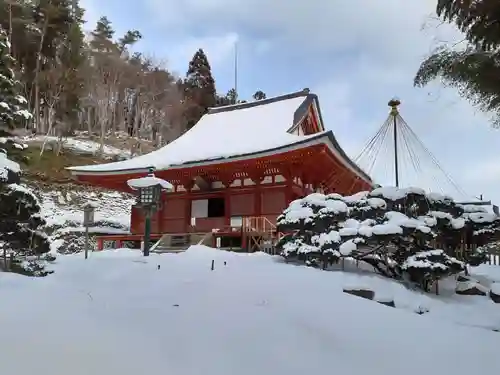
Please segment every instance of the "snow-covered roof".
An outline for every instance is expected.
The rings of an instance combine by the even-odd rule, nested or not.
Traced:
[[[163,147],[150,153],[122,161],[97,165],[68,167],[75,175],[84,174],[119,174],[143,172],[152,167],[157,171],[182,167],[186,165],[214,163],[226,158],[234,160],[270,154],[289,148],[293,149],[306,147],[312,144],[323,143],[327,144],[338,157],[356,174],[366,180],[370,181],[369,177],[347,157],[335,140],[332,133],[328,131],[305,136],[287,133],[307,114],[309,104],[316,102],[315,109],[319,112],[317,96],[306,91],[299,92],[254,102],[210,109],[195,126],[174,141]],[[320,129],[324,129],[322,124],[321,115],[319,114]]]

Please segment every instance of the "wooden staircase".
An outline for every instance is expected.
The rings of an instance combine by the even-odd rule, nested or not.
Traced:
[[[257,216],[253,217],[247,217],[243,218],[242,233],[242,243],[247,245],[247,252],[261,251],[272,255],[276,255],[276,245],[281,237],[279,231],[278,233],[277,228],[268,218],[261,216]]]
[[[165,234],[150,248],[150,252],[159,253],[175,253],[182,252],[188,249],[192,245],[206,245],[211,246],[212,232],[208,233],[195,233],[173,234]]]
[[[206,233],[164,234],[150,249],[151,252],[158,253],[176,253],[185,251],[192,245],[202,245],[213,246],[216,237],[223,237],[225,232],[235,233],[234,231],[241,233],[241,243],[243,248],[248,252],[252,252],[261,251],[272,255],[276,255],[276,245],[282,235],[277,231],[277,227],[268,218],[261,216],[256,216],[252,217],[243,217],[241,227],[232,227],[221,230],[216,230]]]

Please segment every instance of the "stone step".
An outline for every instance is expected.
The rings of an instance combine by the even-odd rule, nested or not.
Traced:
[[[152,251],[155,253],[178,253],[183,252],[187,250],[188,246],[178,247],[168,247],[158,246]]]

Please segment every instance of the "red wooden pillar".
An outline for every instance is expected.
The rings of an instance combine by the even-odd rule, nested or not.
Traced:
[[[227,173],[229,174],[224,174],[220,176],[219,177],[221,181],[224,186],[224,201],[225,199],[224,206],[225,210],[224,214],[225,218],[225,225],[230,228],[231,220],[231,194],[230,187],[234,180],[232,174]]]
[[[191,201],[192,197],[190,192],[187,192],[184,197],[184,214],[185,218],[184,227],[184,232],[186,233],[190,232],[191,218]]]
[[[190,224],[191,226],[191,204],[192,196],[191,191],[194,185],[194,183],[193,179],[186,178],[182,183],[183,186],[186,191],[186,193],[184,197],[184,210],[185,210],[184,214],[185,218],[184,223],[184,232],[187,233],[191,231]]]
[[[160,234],[164,233],[163,232],[163,215],[166,203],[166,197],[164,192],[161,193],[160,203],[160,207],[157,212],[156,214],[157,216],[157,232]]]
[[[226,187],[224,192],[225,206],[225,225],[229,227],[230,227],[231,223],[231,196],[229,187]]]
[[[263,172],[259,170],[254,170],[247,172],[249,177],[253,182],[255,184],[254,189],[254,216],[261,216],[262,212],[262,186],[261,184],[265,176]]]
[[[257,180],[256,185],[254,199],[254,215],[257,216],[261,216],[262,212],[262,189],[261,182]]]
[[[284,177],[286,186],[285,189],[285,195],[286,205],[288,205],[293,199],[294,195],[293,191],[294,181],[294,174],[292,169],[289,165],[285,167],[281,167],[280,170],[281,175]]]

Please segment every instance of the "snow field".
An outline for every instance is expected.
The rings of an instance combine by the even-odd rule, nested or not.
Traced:
[[[0,352],[0,362],[5,373],[51,375],[69,373],[73,375],[159,373],[190,375],[321,374],[341,373],[378,375],[397,374],[418,375],[429,373],[462,375],[474,373],[486,375],[499,373],[500,363],[496,358],[500,334],[490,330],[467,327],[459,324],[473,309],[483,311],[481,319],[491,314],[500,319],[498,305],[489,310],[475,297],[440,299],[421,294],[421,301],[397,283],[377,277],[335,272],[326,272],[282,263],[278,258],[260,254],[236,254],[194,245],[186,253],[155,255],[145,258],[138,252],[123,249],[92,254],[86,262],[81,254],[58,257],[53,275],[39,279],[0,273],[0,298],[6,302],[0,310],[0,318],[3,324]],[[395,309],[343,293],[342,288],[348,286],[368,286],[383,299],[391,296],[402,304],[429,303],[430,313],[420,316],[406,309]],[[215,271],[210,271],[211,259],[215,260]],[[464,311],[457,310],[458,305],[464,305]]]

